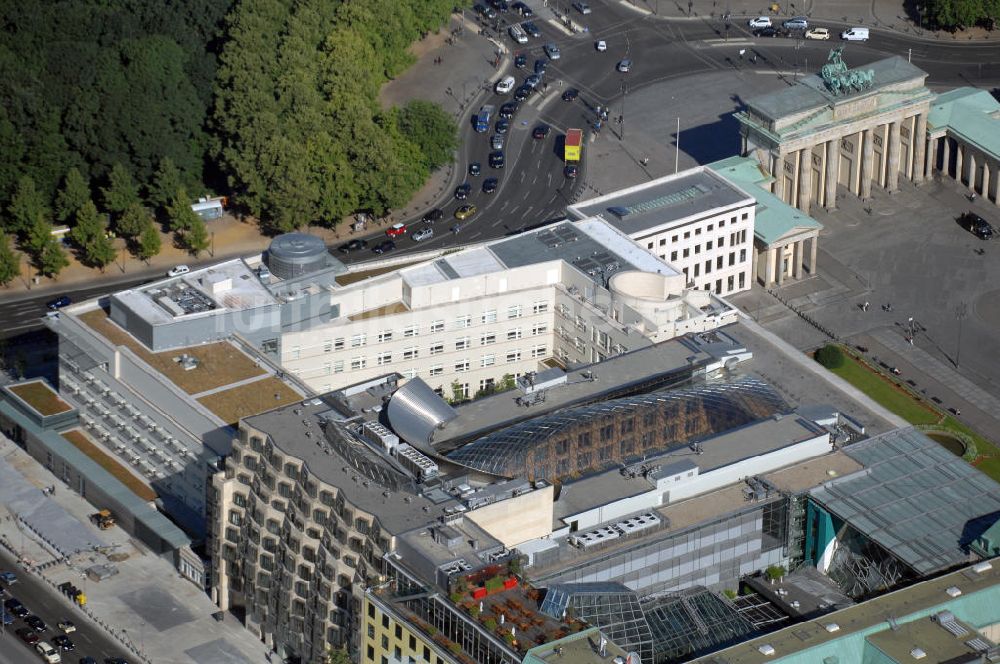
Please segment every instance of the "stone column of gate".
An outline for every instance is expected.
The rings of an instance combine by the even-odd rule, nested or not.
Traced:
[[[870,199],[871,195],[873,171],[874,149],[873,139],[874,139],[873,129],[870,128],[863,131],[863,142],[860,180],[860,197],[864,200]]]
[[[780,153],[773,156],[772,176],[775,178],[773,185],[773,189],[772,193],[779,199],[784,200],[783,192],[784,178],[784,155]]]
[[[898,190],[899,170],[899,161],[901,148],[900,125],[900,121],[893,121],[889,125],[888,165],[887,166],[886,189],[891,192]]]
[[[947,176],[951,175],[950,167],[951,153],[951,146],[950,139],[945,135],[942,140],[943,162],[942,173]]]
[[[923,170],[923,175],[922,179],[927,179],[932,177],[937,155],[937,146],[939,139],[937,138],[927,138],[927,150],[925,166]]]
[[[804,240],[799,240],[793,244],[793,275],[795,279],[801,279],[802,277],[804,253]]]
[[[818,238],[818,230],[817,234],[812,236],[810,243],[810,254],[809,271],[811,275],[815,276],[817,273],[817,260]]]
[[[955,168],[954,177],[958,183],[962,183],[963,171],[963,162],[965,150],[963,144],[956,140],[956,147]]]
[[[926,135],[926,113],[920,113],[916,117],[914,130],[911,135],[911,152],[913,156],[912,180],[919,183],[923,181],[926,172],[925,167],[925,148],[927,140]]]
[[[990,176],[991,178],[990,164],[989,160],[984,160],[983,167],[982,187],[981,194],[984,200],[989,200],[990,188]]]
[[[775,248],[770,246],[765,255],[765,271],[764,286],[769,287],[774,281]]]
[[[776,264],[775,266],[776,282],[779,287],[783,284],[785,273],[784,257],[786,245],[782,245],[776,252]]]
[[[798,203],[797,207],[806,214],[809,214],[811,198],[812,172],[812,148],[808,147],[799,151],[798,198]]]
[[[758,250],[755,243],[752,247],[751,278],[751,287],[755,285],[757,281],[758,277],[758,264],[760,259]]]
[[[825,206],[828,210],[832,210],[836,208],[836,191],[839,178],[840,155],[839,146],[839,139],[832,139],[826,142],[826,154],[825,183],[824,187],[825,191]]]
[[[976,154],[969,148],[967,156],[968,165],[967,169],[968,179],[968,189],[973,192],[975,192],[975,188],[977,169]]]

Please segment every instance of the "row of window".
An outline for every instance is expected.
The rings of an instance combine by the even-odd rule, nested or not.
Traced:
[[[327,375],[345,372],[345,366],[353,371],[365,369],[369,366],[369,358],[365,356],[352,357],[347,363],[343,360],[337,360],[324,363],[322,373]],[[390,352],[377,353],[374,359],[374,366],[385,366],[391,364],[394,360],[394,354]],[[420,348],[412,347],[402,351],[402,360],[407,361],[419,359]],[[468,350],[472,346],[468,336],[455,340],[454,351]],[[542,343],[530,349],[530,358],[544,357],[547,347]],[[428,346],[429,356],[438,355],[445,351],[444,343],[437,343]],[[481,367],[490,366],[496,363],[497,354],[483,354]],[[522,358],[521,350],[507,352],[505,356],[507,362],[517,362]],[[481,344],[485,346],[497,342],[494,334],[482,336]],[[546,333],[547,325],[539,325],[532,329],[532,334],[536,335]],[[515,337],[508,334],[508,340],[521,339],[519,328]],[[440,375],[444,369],[435,372],[432,366],[430,375]],[[416,373],[412,371],[410,377],[415,377]],[[440,369],[443,365],[434,365]],[[455,371],[463,371],[468,369],[459,369]],[[468,360],[463,362],[468,365]]]
[[[742,290],[746,288],[746,271],[737,274],[728,276],[725,283],[725,290],[723,290],[723,279],[715,279],[714,290],[715,294],[719,295],[732,293],[736,290]],[[701,288],[706,291],[713,290],[711,281],[706,281]],[[685,268],[684,271],[686,278],[689,270]],[[696,267],[695,276],[699,275]]]
[[[354,348],[365,346],[368,342],[368,336],[365,332],[352,335],[349,339],[344,338],[328,339],[323,342],[323,352],[332,352],[342,350],[348,346]],[[473,317],[467,314],[458,316],[453,322],[452,329],[463,329],[473,326]],[[520,304],[508,306],[505,317],[509,320],[520,318],[524,315],[524,306]],[[480,320],[481,324],[492,324],[498,322],[498,312],[494,310],[488,310],[481,313]],[[531,305],[530,310],[532,315],[548,312],[549,305],[547,301],[537,301]],[[384,343],[392,341],[395,333],[391,329],[376,333],[375,338],[376,343]],[[406,338],[418,336],[420,332],[420,326],[416,323],[403,328],[401,337]],[[446,324],[444,320],[438,320],[430,323],[428,327],[429,333],[439,333],[445,331]],[[292,359],[298,359],[301,347],[293,347],[291,351]]]
[[[673,235],[670,239],[670,243],[677,243],[682,237],[686,240],[692,238],[692,231],[695,237],[702,234],[702,227],[697,227],[690,231],[685,231],[682,236],[678,234]],[[730,245],[746,241],[746,230],[734,232],[730,234]],[[708,224],[705,230],[706,234],[715,231],[715,224]],[[747,221],[749,217],[749,212],[743,212],[741,215],[741,221]],[[726,220],[720,220],[717,225],[720,229],[726,227]],[[667,240],[665,237],[659,239],[659,246],[666,246]],[[729,221],[730,225],[734,224],[738,221],[734,215]],[[653,242],[647,242],[647,249],[653,249]],[[719,247],[723,246],[723,242],[724,238],[719,238]]]

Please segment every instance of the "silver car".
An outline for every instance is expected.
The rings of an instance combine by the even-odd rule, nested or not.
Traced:
[[[433,228],[425,227],[415,232],[412,237],[415,242],[419,242],[433,237],[434,233]]]
[[[556,60],[560,59],[561,54],[558,46],[554,43],[548,43],[544,45],[543,49],[548,57],[552,60]]]
[[[504,139],[503,135],[498,134],[494,134],[491,139],[491,148],[494,150],[502,150],[504,143]]]
[[[782,27],[788,30],[805,30],[809,27],[807,18],[803,17],[794,17],[783,22]]]

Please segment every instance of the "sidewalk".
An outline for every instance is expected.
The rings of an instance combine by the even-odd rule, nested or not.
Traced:
[[[926,23],[925,17],[908,14],[900,0],[802,0],[797,6],[795,2],[778,2],[779,12],[770,11],[771,3],[758,0],[694,0],[690,2],[679,0],[617,0],[620,4],[649,15],[672,19],[704,20],[709,19],[721,20],[726,11],[730,13],[733,25],[745,27],[745,19],[762,15],[774,18],[797,16],[806,16],[819,23],[838,25],[860,25],[934,41],[1000,41],[1000,30],[988,31],[982,28],[974,27],[954,32],[936,31],[918,27],[918,21]]]
[[[0,434],[0,463],[8,473],[17,475],[14,482],[22,485],[21,493],[38,493],[40,503],[51,503],[52,511],[60,508],[77,520],[76,529],[85,529],[106,545],[64,557],[19,519],[13,507],[4,506],[0,511],[0,545],[18,557],[24,569],[46,581],[58,596],[57,585],[68,581],[80,587],[88,598],[86,607],[79,607],[64,599],[66,615],[79,622],[89,619],[135,653],[135,660],[165,664],[227,664],[233,662],[264,662],[266,647],[228,613],[221,624],[211,616],[217,609],[205,592],[181,577],[172,564],[138,545],[119,527],[99,532],[87,521],[94,508],[7,438]],[[94,564],[109,564],[118,567],[119,574],[99,582],[88,579],[83,571]],[[39,489],[56,486],[55,492],[43,497]]]

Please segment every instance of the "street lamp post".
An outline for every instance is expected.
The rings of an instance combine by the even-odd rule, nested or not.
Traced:
[[[962,321],[967,317],[968,313],[967,304],[963,301],[958,303],[955,310],[955,315],[958,322],[958,328],[957,343],[955,364],[957,368],[960,363],[961,337],[962,333]]]
[[[210,254],[214,259],[214,235],[215,235],[214,231],[210,233]]]

